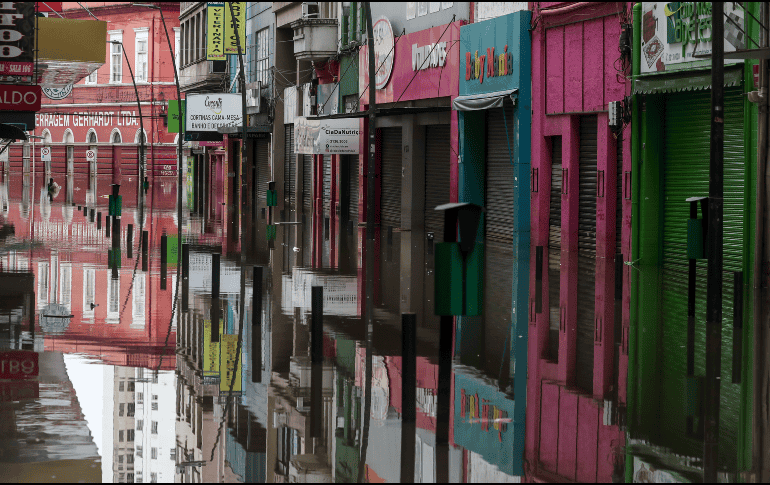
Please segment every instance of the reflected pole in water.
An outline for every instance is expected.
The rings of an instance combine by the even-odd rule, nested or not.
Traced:
[[[251,336],[252,340],[252,383],[260,383],[262,380],[262,287],[263,267],[254,265],[253,274],[252,322]]]
[[[127,227],[126,243],[127,251],[127,257],[128,259],[132,259],[133,255],[132,247],[133,241],[133,224],[128,224]]]
[[[311,420],[311,436],[314,440],[314,448],[322,439],[323,435],[322,424],[323,426],[322,377],[323,355],[323,286],[312,286],[311,291]]]
[[[402,313],[402,418],[401,441],[401,475],[400,479],[402,483],[414,483],[415,470],[416,412],[416,313]]]
[[[167,290],[167,236],[165,233],[161,235],[160,253],[161,251],[160,260],[161,265],[160,272],[160,290]]]

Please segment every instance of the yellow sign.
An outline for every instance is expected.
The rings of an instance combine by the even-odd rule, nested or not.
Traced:
[[[208,39],[207,44],[207,60],[225,60],[225,34],[226,10],[225,3],[217,2],[209,2],[207,6],[208,29],[207,34]]]
[[[225,334],[221,336],[222,358],[223,365],[220,368],[220,392],[226,392],[231,390],[235,392],[242,392],[242,376],[241,372],[242,364],[242,358],[238,358],[237,349],[238,336]],[[233,374],[235,374],[235,378],[233,383]],[[236,366],[236,358],[238,366]]]
[[[203,330],[204,334],[204,363],[203,361],[204,366],[203,370],[204,376],[216,376],[220,374],[220,343],[211,341],[211,320],[204,320]],[[220,330],[220,341],[221,343],[223,323],[220,319],[219,331]]]
[[[246,2],[228,2],[225,14],[226,25],[225,34],[225,46],[224,50],[225,54],[238,54],[238,39],[235,32],[236,27],[241,46],[241,53],[245,55],[246,35],[245,29],[246,23],[245,15],[246,11]],[[232,6],[232,15],[230,8]]]

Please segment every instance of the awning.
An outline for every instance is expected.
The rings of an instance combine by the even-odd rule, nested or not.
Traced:
[[[0,123],[0,139],[11,140],[28,140],[26,133],[22,129],[17,126],[10,124]]]
[[[518,89],[507,90],[473,95],[459,96],[454,99],[453,104],[454,109],[460,111],[474,111],[502,107],[505,98],[510,96],[515,104],[515,95],[518,91]]]
[[[705,90],[711,88],[711,69],[700,71],[684,71],[673,74],[661,75],[655,75],[637,78],[634,83],[633,90],[633,94],[642,94],[671,93],[684,91]],[[736,86],[740,84],[743,77],[743,65],[739,68],[726,69],[724,73],[724,86],[729,87]]]

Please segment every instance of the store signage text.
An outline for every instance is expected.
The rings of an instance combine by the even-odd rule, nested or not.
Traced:
[[[380,18],[373,27],[375,65],[375,81],[376,89],[383,89],[388,83],[393,70],[395,43],[391,23],[385,18]]]
[[[711,32],[712,24],[711,2],[678,2],[678,6],[672,12],[671,8],[674,4],[669,3],[665,5],[664,9],[667,16],[667,40],[669,44],[678,43],[682,43],[682,55],[684,56],[686,50],[686,46],[690,43],[696,44],[700,42],[711,42],[712,38]],[[708,35],[704,35],[704,30],[708,30]]]
[[[8,85],[0,85],[0,110],[27,111],[39,111],[41,106],[41,90],[40,86]]]
[[[478,49],[475,53],[466,52],[466,67],[465,80],[468,81],[478,79],[479,83],[483,83],[484,77],[490,78],[500,76],[511,75],[513,71],[513,56],[508,50],[508,45],[505,45],[502,53],[495,54],[495,47],[487,48],[486,55],[479,55]]]
[[[100,127],[123,126],[139,126],[139,120],[135,111],[103,112],[77,112],[70,114],[41,113],[36,115],[36,125],[40,127],[67,127],[71,126],[82,127]]]
[[[412,67],[413,71],[421,70],[433,67],[444,67],[447,55],[447,42],[438,42],[440,43],[430,44],[424,46],[412,45]]]
[[[8,352],[0,352],[0,378],[5,379],[11,379],[28,378],[38,376],[39,372],[38,361],[38,353],[31,351],[10,351]]]
[[[14,75],[18,76],[31,75],[33,66],[33,54],[35,2],[0,2],[0,75]]]
[[[237,94],[223,94],[188,95],[186,102],[186,129],[193,132],[198,131],[211,131],[216,132],[219,127],[230,126],[239,126],[242,122],[242,115],[241,96]]]
[[[502,442],[502,434],[507,431],[507,424],[512,422],[506,411],[494,405],[490,405],[490,401],[479,397],[478,393],[472,394],[467,393],[465,389],[461,389],[461,406],[460,413],[461,417],[466,419],[469,424],[480,424],[482,431],[487,432],[491,429],[497,431],[499,441]]]
[[[358,154],[360,138],[359,120],[352,118],[321,120],[307,119],[299,116],[295,121],[295,153],[302,154]]]

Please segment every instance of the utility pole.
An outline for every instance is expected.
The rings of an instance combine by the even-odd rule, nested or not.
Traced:
[[[721,345],[723,262],[723,201],[724,109],[724,3],[715,1],[712,5],[712,54],[710,155],[708,232],[708,261],[706,345],[705,417],[704,426],[704,482],[717,482],[717,472],[719,439],[721,380]]]
[[[360,463],[364,463],[367,455],[369,427],[371,408],[372,350],[373,317],[374,259],[375,237],[375,210],[376,142],[376,82],[373,28],[370,2],[364,2],[367,34],[369,84],[368,128],[367,145],[368,152],[367,167],[367,189],[366,194],[367,212],[366,225],[365,290],[366,300],[365,304],[366,340],[365,392],[361,453]],[[364,478],[364,467],[359,465],[358,482],[362,482]]]

